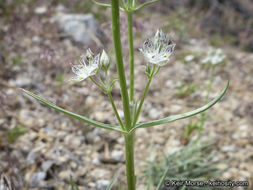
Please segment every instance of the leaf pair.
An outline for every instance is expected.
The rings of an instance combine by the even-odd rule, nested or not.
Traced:
[[[163,124],[175,121],[181,119],[187,118],[207,110],[208,109],[214,105],[223,97],[227,90],[229,85],[229,81],[228,81],[224,90],[213,100],[207,104],[195,110],[182,114],[175,115],[167,117],[162,119],[151,121],[152,122],[140,123],[136,124],[136,126],[129,131],[122,130],[120,126],[110,125],[112,124],[106,124],[96,121],[93,120],[75,113],[73,113],[55,105],[52,103],[38,96],[31,92],[24,89],[23,90],[22,88],[23,92],[49,107],[54,109],[68,116],[79,120],[90,125],[91,125],[105,129],[112,130],[124,133],[124,134],[128,134],[132,132],[138,128],[145,128]]]

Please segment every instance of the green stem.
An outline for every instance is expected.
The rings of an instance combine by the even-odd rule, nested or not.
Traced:
[[[133,29],[132,22],[133,24],[132,18],[132,14],[130,11],[128,14],[128,36],[129,50],[129,54],[130,70],[130,102],[133,102],[134,98],[134,55],[133,38],[133,31],[132,27]]]
[[[108,97],[110,101],[113,108],[115,114],[119,123],[120,123],[120,127],[121,126],[123,130],[125,130],[124,126],[121,120],[116,107],[113,99],[112,96],[111,92],[108,92]]]
[[[103,92],[106,92],[106,89],[103,87],[105,86],[103,86],[96,81],[93,77],[89,77],[93,83],[99,87]]]
[[[154,75],[155,71],[155,66],[154,64],[151,72],[151,75],[148,79],[148,81],[145,87],[144,92],[142,96],[141,100],[136,113],[133,123],[133,126],[134,128],[138,120],[143,104],[149,89],[149,87],[151,83],[151,81]]]
[[[129,100],[125,76],[124,65],[123,66],[122,50],[121,45],[120,30],[119,11],[119,4],[118,0],[111,0],[111,2],[112,10],[111,8],[112,14],[112,24],[113,36],[114,46],[116,57],[116,64],[118,75],[121,92],[121,94],[123,105],[124,114],[125,122],[125,127],[127,131],[130,131],[131,127],[131,118]]]
[[[135,134],[133,131],[133,133],[125,135],[125,150],[126,168],[127,182],[128,186],[128,190],[135,190],[136,179],[134,171],[134,148]]]

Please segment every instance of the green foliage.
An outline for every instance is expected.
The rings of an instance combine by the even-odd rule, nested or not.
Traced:
[[[19,137],[25,133],[25,129],[23,125],[16,125],[15,127],[7,132],[8,143],[14,143]]]
[[[0,0],[0,15],[2,15],[6,17],[10,16],[16,8],[17,7],[26,2],[24,1],[26,0],[18,0],[12,1],[4,0]]]
[[[19,55],[19,56],[16,57],[12,59],[12,62],[13,66],[20,66],[21,62],[22,64],[23,58],[23,57]]]
[[[202,130],[203,130],[203,126],[206,120],[207,120],[207,116],[206,113],[202,113],[199,119],[198,119],[194,121],[192,121],[187,125],[183,128],[184,134],[183,139],[183,143],[185,144],[189,144],[187,143],[191,140],[190,139],[195,131],[199,132],[198,133],[199,136]]]
[[[223,44],[223,40],[220,34],[216,33],[218,34],[216,34],[211,37],[210,37],[209,41],[210,45],[214,46],[215,47],[221,47]]]
[[[71,190],[79,190],[79,188],[74,182],[72,178],[72,176],[70,176],[70,180]]]
[[[162,185],[165,180],[186,180],[184,179],[193,180],[206,180],[214,178],[222,173],[227,169],[220,169],[216,166],[221,163],[213,161],[216,154],[215,147],[213,143],[207,142],[203,142],[199,140],[196,140],[183,147],[178,151],[167,156],[165,154],[162,161],[157,163],[152,161],[147,161],[146,166],[144,173],[144,176],[149,179],[152,179],[152,186],[157,187],[159,183]],[[188,187],[184,189],[190,190],[199,189],[204,189],[203,187],[199,188],[193,187]],[[160,181],[163,176],[164,180]],[[181,187],[180,190],[184,188]]]
[[[195,84],[188,85],[187,83],[183,82],[177,87],[177,96],[180,98],[184,98],[195,92],[198,88],[199,87]]]
[[[58,73],[55,78],[55,79],[60,86],[62,84],[64,80],[63,75],[62,73]]]

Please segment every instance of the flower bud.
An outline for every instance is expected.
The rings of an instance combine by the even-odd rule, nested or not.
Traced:
[[[100,60],[100,64],[103,70],[107,71],[108,70],[110,65],[110,61],[109,57],[105,51],[103,50]]]

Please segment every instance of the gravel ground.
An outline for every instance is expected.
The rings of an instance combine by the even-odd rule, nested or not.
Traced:
[[[83,189],[102,189],[107,185],[118,170],[122,170],[119,182],[125,185],[124,172],[124,138],[116,132],[95,128],[69,118],[40,104],[34,100],[22,94],[18,88],[24,88],[34,92],[64,108],[102,122],[111,123],[116,123],[109,101],[89,80],[74,84],[66,82],[72,75],[69,62],[84,52],[87,47],[82,46],[72,42],[70,38],[62,37],[56,24],[52,23],[52,13],[55,7],[48,9],[46,14],[39,14],[25,8],[20,17],[16,16],[0,19],[2,43],[1,41],[0,102],[2,110],[0,114],[0,132],[2,139],[0,146],[0,171],[11,177],[16,185],[27,186],[26,181],[30,182],[31,189],[52,188],[61,190],[69,188],[69,175]],[[253,54],[240,51],[237,47],[225,46],[223,50],[227,56],[227,64],[216,69],[210,96],[210,100],[218,95],[224,87],[227,80],[230,80],[230,85],[227,93],[221,101],[208,111],[208,121],[205,123],[201,138],[214,141],[218,152],[216,159],[221,160],[227,159],[231,161],[225,166],[230,168],[219,178],[235,180],[249,180],[253,178],[253,107],[252,103],[253,97]],[[208,70],[199,64],[199,61],[211,47],[205,39],[190,39],[181,43],[177,34],[172,32],[171,34],[177,46],[176,50],[169,64],[162,68],[153,81],[141,115],[140,120],[145,121],[162,118],[169,115],[181,113],[194,109],[203,104],[206,94],[205,87],[208,81]],[[183,128],[192,119],[187,119],[147,129],[139,129],[136,133],[136,173],[140,176],[151,146],[155,147],[154,155],[162,150],[166,153],[171,153],[184,146],[181,141],[183,134]],[[136,82],[135,91],[136,97],[140,97],[143,91],[145,83],[145,64],[137,49],[141,46],[144,39],[153,35],[157,28],[161,27],[165,18],[155,13],[152,17],[143,16],[137,18],[135,31],[138,35],[135,45],[136,53],[136,66],[135,70]],[[177,93],[177,87],[183,81],[195,84],[199,86],[198,90],[184,98],[178,98]],[[8,143],[6,132],[18,125],[24,126],[25,134],[21,136],[13,143]],[[106,44],[106,49],[112,49],[110,29],[110,23],[100,24],[106,38],[109,39]],[[200,55],[190,63],[185,64],[178,58],[195,51]],[[117,84],[113,90],[113,96],[122,116],[123,111],[120,102],[119,86]],[[111,76],[115,76],[115,64],[111,65]],[[96,49],[96,43],[90,43],[90,47],[97,51],[102,47]],[[136,189],[144,189],[141,181]],[[104,13],[109,15],[109,11]]]

